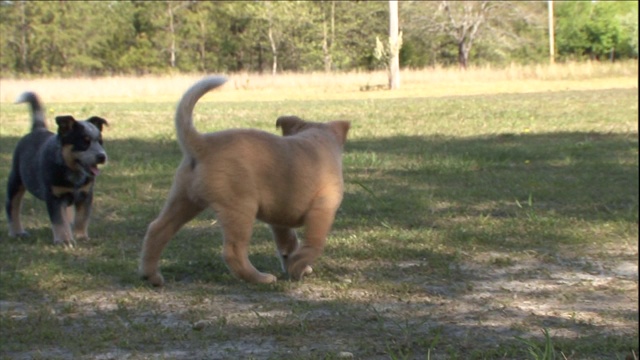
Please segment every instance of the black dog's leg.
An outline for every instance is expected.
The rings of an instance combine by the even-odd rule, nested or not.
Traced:
[[[54,244],[60,244],[71,247],[75,246],[69,219],[70,217],[68,205],[66,202],[56,197],[51,196],[46,199],[47,207],[52,227],[54,238]]]
[[[26,191],[26,189],[19,176],[14,170],[10,174],[8,181],[7,188],[6,213],[9,224],[9,236],[25,236],[27,235],[22,226],[20,219],[20,215],[23,197]]]
[[[81,199],[75,203],[74,235],[77,239],[84,238],[89,238],[88,231],[89,221],[91,213],[92,205],[93,195],[90,191]]]

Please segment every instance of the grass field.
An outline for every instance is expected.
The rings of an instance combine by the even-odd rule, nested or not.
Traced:
[[[304,282],[289,282],[280,270],[267,226],[256,223],[250,257],[258,269],[276,274],[282,280],[270,286],[249,285],[232,278],[221,259],[221,233],[211,212],[205,212],[181,230],[165,250],[161,265],[167,283],[163,289],[151,288],[136,276],[137,258],[146,227],[160,211],[181,156],[175,138],[172,117],[179,96],[197,76],[155,79],[106,80],[101,99],[98,80],[31,80],[0,80],[0,192],[3,202],[12,149],[29,127],[27,107],[10,103],[23,90],[41,91],[50,123],[56,114],[72,114],[81,119],[98,114],[111,122],[103,135],[110,160],[98,180],[89,240],[81,241],[74,250],[54,246],[44,204],[27,195],[23,209],[23,222],[32,235],[24,239],[7,238],[7,221],[0,222],[0,358],[39,359],[638,359],[638,65],[569,75],[569,69],[540,70],[538,75],[488,73],[446,73],[434,74],[406,73],[402,92],[360,91],[362,85],[384,83],[384,74],[364,74],[328,79],[289,75],[287,81],[267,85],[268,80],[247,75],[204,97],[195,110],[196,125],[201,132],[249,126],[275,133],[275,118],[288,113],[314,120],[348,119],[353,125],[344,155],[345,196],[324,254]]]

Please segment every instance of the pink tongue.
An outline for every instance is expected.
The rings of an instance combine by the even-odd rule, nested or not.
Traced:
[[[90,170],[94,176],[95,176],[99,175],[100,171],[97,167],[90,167]]]

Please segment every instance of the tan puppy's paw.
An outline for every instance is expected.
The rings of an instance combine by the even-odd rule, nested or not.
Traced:
[[[251,282],[255,283],[266,284],[275,283],[277,280],[276,276],[266,273],[258,273],[254,278],[250,280]]]
[[[77,232],[74,234],[74,238],[77,240],[90,240],[90,239],[89,235],[85,232]]]
[[[292,280],[299,281],[303,279],[303,277],[312,274],[313,270],[311,266],[306,264],[302,262],[298,262],[298,264],[293,264],[293,265],[289,267],[288,272]]]
[[[313,270],[311,266],[307,265],[303,270],[301,274],[300,273],[300,277],[301,279],[304,275],[305,276],[309,275],[313,273]]]
[[[141,276],[143,280],[148,281],[152,286],[157,287],[162,287],[164,284],[164,279],[162,275],[158,272],[156,270],[156,272],[150,275],[146,275],[141,272]]]
[[[301,280],[304,276],[309,275],[313,272],[311,265],[320,254],[322,250],[306,245],[301,246],[288,258],[287,265],[287,272],[293,280]]]

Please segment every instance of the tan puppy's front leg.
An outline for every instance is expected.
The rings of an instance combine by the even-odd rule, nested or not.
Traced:
[[[322,252],[326,242],[326,238],[331,228],[335,215],[335,209],[316,208],[311,210],[307,215],[305,222],[305,241],[289,258],[287,271],[294,280],[300,280],[303,276],[308,275],[312,272],[311,266],[315,260]]]
[[[141,276],[155,286],[163,286],[164,280],[159,270],[159,260],[162,252],[172,237],[182,226],[201,212],[204,208],[189,200],[184,189],[178,186],[174,186],[164,207],[160,214],[149,226],[144,239],[139,268],[139,272]]]
[[[297,250],[299,244],[297,236],[295,230],[287,227],[282,227],[274,225],[271,225],[271,229],[274,239],[276,243],[278,255],[280,259],[283,271],[286,272],[288,265],[290,256]]]
[[[248,257],[248,248],[251,236],[254,219],[239,212],[220,212],[217,216],[222,228],[224,237],[223,256],[225,262],[234,276],[251,283],[271,283],[276,281],[277,279],[274,275],[260,272],[252,265]]]

